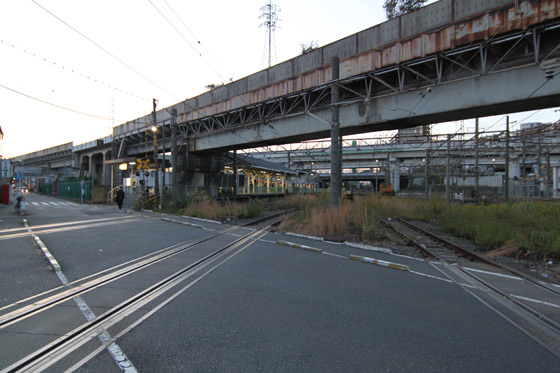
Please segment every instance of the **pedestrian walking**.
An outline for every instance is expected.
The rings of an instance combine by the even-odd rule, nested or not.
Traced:
[[[120,211],[122,208],[123,203],[125,196],[125,194],[123,190],[122,186],[119,186],[118,190],[116,194],[115,200],[117,203]]]

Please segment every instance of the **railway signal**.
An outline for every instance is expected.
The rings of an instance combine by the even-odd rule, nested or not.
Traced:
[[[151,167],[149,158],[144,160],[138,158],[136,159],[137,163],[136,169],[144,171],[150,168]]]

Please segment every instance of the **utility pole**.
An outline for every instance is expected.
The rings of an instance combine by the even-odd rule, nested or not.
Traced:
[[[507,202],[509,197],[509,134],[509,116],[507,116],[506,119],[506,136],[505,163],[505,180],[504,184],[505,188],[504,194],[505,202]]]
[[[545,182],[546,180],[545,187],[545,198],[550,198],[550,172],[551,165],[550,164],[550,152],[549,150],[546,156],[546,173]]]
[[[430,167],[430,148],[426,149],[425,164],[425,197],[427,200],[430,199],[429,187],[430,187],[429,177],[430,173],[429,169]]]
[[[479,192],[479,118],[476,118],[475,123],[475,199],[478,200]]]
[[[447,134],[447,150],[446,171],[446,203],[450,203],[451,202],[450,189],[450,159],[450,153],[451,135]]]
[[[542,176],[541,167],[541,156],[542,158],[541,149],[541,136],[539,132],[538,136],[537,151],[537,165],[536,174],[537,190],[537,194],[539,198],[542,197],[541,192],[541,174]]]
[[[161,209],[163,201],[164,192],[166,183],[166,141],[165,122],[163,122],[161,127],[162,133],[162,168],[161,166],[162,172],[162,178],[160,194],[159,208]]]
[[[154,137],[153,138],[153,152],[155,172],[154,177],[154,192],[156,200],[156,204],[159,199],[159,181],[158,158],[157,134],[156,110],[157,101],[154,97],[153,101],[153,105],[152,118],[153,126],[152,128]]]
[[[237,150],[234,150],[233,155],[233,173],[234,179],[233,188],[233,194],[235,198],[238,194],[238,173],[237,154]]]
[[[337,206],[342,191],[341,184],[342,175],[341,174],[341,150],[339,124],[339,105],[338,107],[340,93],[339,88],[335,83],[331,87],[331,199],[331,206]],[[339,79],[339,57],[334,57],[332,61],[332,80],[335,81]]]
[[[178,201],[178,165],[177,142],[177,127],[176,122],[177,110],[172,108],[171,113],[171,138],[172,142],[171,147],[171,151],[172,181],[173,201],[174,203]]]

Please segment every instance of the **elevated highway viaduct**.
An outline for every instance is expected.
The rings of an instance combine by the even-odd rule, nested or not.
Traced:
[[[172,151],[174,170],[181,168],[187,174],[191,172],[187,155],[202,157],[226,151],[330,137],[335,121],[332,112],[339,111],[339,135],[345,135],[411,127],[426,124],[559,106],[560,99],[560,0],[475,0],[469,1],[441,0],[416,11],[388,21],[272,67],[156,112],[155,121],[167,137],[158,140],[159,151]],[[112,158],[136,157],[152,147],[153,135],[147,132],[146,123],[153,123],[151,114],[114,128]]]

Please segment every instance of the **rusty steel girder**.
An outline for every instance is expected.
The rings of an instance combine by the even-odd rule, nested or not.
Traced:
[[[189,139],[202,138],[205,134],[223,131],[234,132],[238,129],[256,125],[274,126],[274,121],[300,115],[314,115],[314,111],[330,106],[330,88],[334,83],[341,88],[341,105],[358,102],[371,112],[369,119],[374,124],[376,120],[376,98],[417,90],[421,93],[431,87],[463,79],[470,79],[532,64],[539,64],[544,60],[560,56],[560,0],[473,1],[443,0],[411,13],[407,14],[313,51],[309,56],[300,56],[276,66],[175,105],[178,112],[179,145],[185,146]],[[356,49],[340,59],[340,79],[333,81],[331,77],[331,53],[342,44]],[[420,33],[414,33],[414,28],[407,29],[407,25],[423,21],[426,12],[443,11],[445,20],[438,24],[425,26]],[[481,10],[476,7],[494,3],[503,5]],[[276,68],[285,68],[287,72],[279,79]],[[379,41],[375,46],[371,40],[379,32]],[[412,108],[409,115],[414,115],[418,108]],[[303,64],[304,59],[313,63]]]

